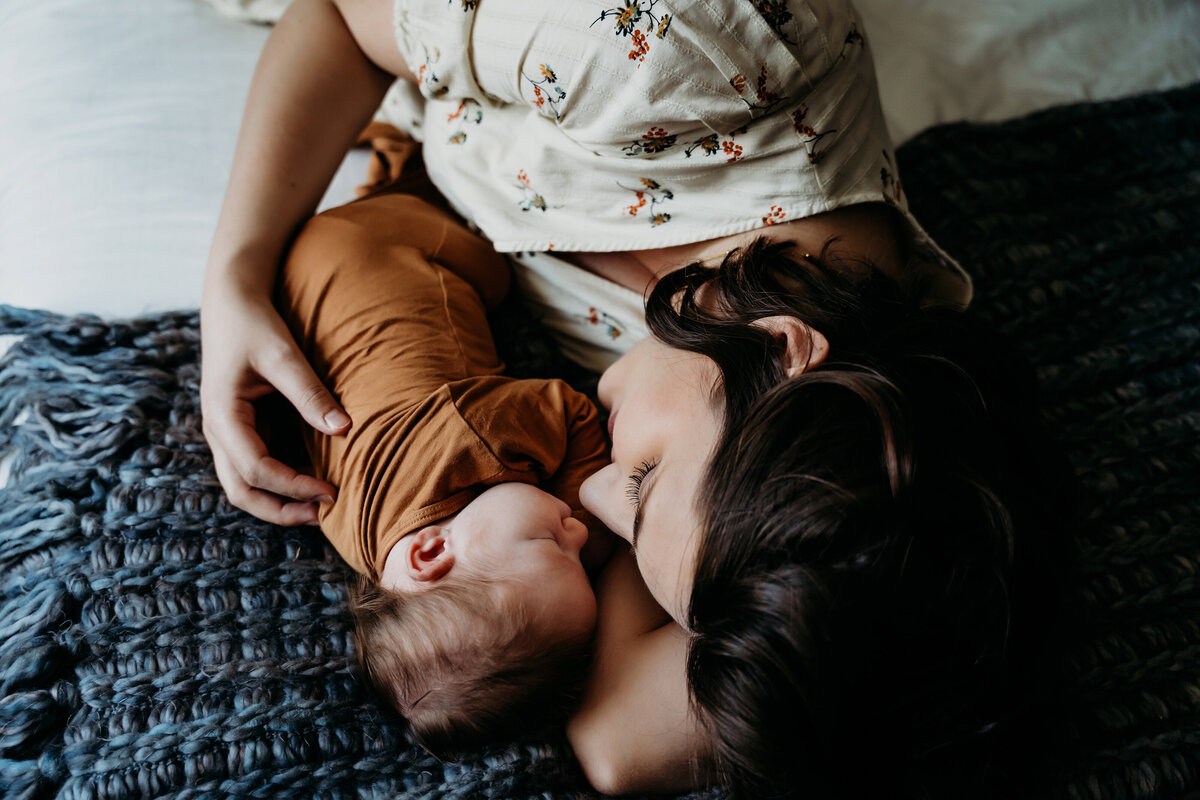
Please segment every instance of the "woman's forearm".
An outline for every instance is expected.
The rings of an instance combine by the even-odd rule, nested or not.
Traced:
[[[568,723],[567,736],[587,778],[597,790],[607,794],[683,792],[703,784],[708,749],[706,736],[690,710],[686,680],[687,638],[673,622],[664,627],[628,643],[627,647],[598,658],[582,707]]]
[[[253,77],[230,178],[206,267],[201,308],[202,360],[201,399],[205,430],[218,476],[232,504],[276,525],[316,524],[317,502],[334,497],[337,488],[274,459],[262,437],[255,402],[271,392],[280,392],[299,411],[307,424],[329,435],[344,434],[352,422],[305,359],[272,303],[273,286],[285,250],[301,224],[310,216],[340,162],[398,74],[406,74],[395,41],[378,36],[380,29],[390,33],[390,0],[295,0],[269,37]]]
[[[232,280],[251,293],[269,293],[281,255],[297,227],[312,213],[342,159],[381,101],[395,76],[373,64],[358,43],[333,0],[295,0],[269,37],[253,77],[237,143],[231,175],[209,257],[206,280]]]
[[[609,562],[597,585],[599,612],[594,663],[581,707],[568,723],[568,739],[586,775],[595,788],[610,795],[637,792],[680,792],[703,783],[708,750],[707,739],[690,706],[686,680],[687,635],[666,615],[649,594],[626,547],[622,546]]]

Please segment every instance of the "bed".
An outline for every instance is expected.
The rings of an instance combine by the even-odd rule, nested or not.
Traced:
[[[258,523],[228,505],[217,484],[199,425],[197,308],[201,275],[253,63],[279,1],[202,0],[0,0],[0,349],[0,659],[0,795],[16,798],[249,797],[591,797],[560,736],[545,730],[444,765],[405,742],[402,725],[365,695],[355,675],[341,563],[317,532]],[[1049,671],[1060,691],[1041,717],[1046,738],[1037,789],[1045,798],[1200,798],[1200,79],[1200,5],[1185,0],[968,2],[859,0],[876,55],[884,101],[909,201],[927,229],[975,275],[978,312],[1018,338],[1039,373],[1046,409],[1082,481],[1087,518],[1079,525],[1080,570],[1062,577],[1069,621]],[[518,305],[503,308],[506,359],[524,374],[574,374]],[[349,157],[323,204],[347,200],[364,169],[361,156]]]

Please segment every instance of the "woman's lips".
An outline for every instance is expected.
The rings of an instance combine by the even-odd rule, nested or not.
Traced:
[[[609,415],[607,426],[607,431],[611,442],[613,436],[615,421],[617,414],[615,410]]]

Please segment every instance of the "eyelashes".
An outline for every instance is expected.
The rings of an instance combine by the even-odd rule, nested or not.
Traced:
[[[631,504],[636,507],[640,504],[640,492],[642,484],[648,473],[656,467],[658,462],[643,461],[628,478],[625,490],[625,495]]]

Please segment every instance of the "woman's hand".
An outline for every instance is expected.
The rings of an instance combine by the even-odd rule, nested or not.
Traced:
[[[293,234],[312,213],[342,159],[372,115],[397,74],[412,80],[391,33],[391,0],[294,0],[270,34],[252,80],[227,190],[206,268],[202,314],[202,406],[205,435],[211,447],[218,477],[234,505],[266,521],[287,525],[316,523],[316,500],[334,497],[333,485],[300,473],[269,454],[253,402],[278,390],[313,428],[329,434],[345,433],[351,422],[310,368],[270,300],[277,268]]]
[[[204,432],[214,457],[217,475],[232,504],[261,519],[281,525],[317,524],[317,500],[332,501],[336,491],[332,484],[301,473],[271,456],[261,435],[254,402],[276,390],[282,393],[309,425],[327,434],[345,433],[351,421],[315,374],[265,292],[254,292],[210,275],[206,283],[201,316],[202,354],[201,400]]]

